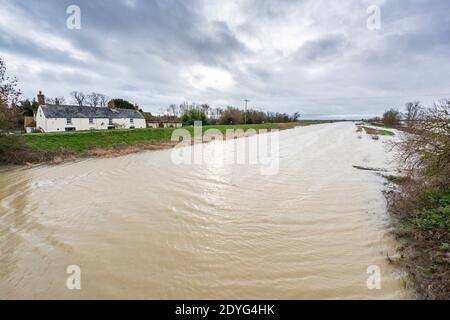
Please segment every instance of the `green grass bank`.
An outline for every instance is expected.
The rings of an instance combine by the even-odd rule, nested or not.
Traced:
[[[378,129],[362,126],[362,127],[366,132],[367,134],[372,135],[390,136],[394,136],[395,134],[394,132],[387,130]]]
[[[99,156],[111,156],[146,150],[162,149],[172,147],[175,143],[170,141],[174,128],[148,128],[146,129],[95,131],[51,133],[46,133],[0,136],[0,165],[17,164],[15,165],[49,162],[59,162],[80,157]],[[257,130],[264,129],[278,129],[282,130],[302,126],[324,123],[327,121],[302,121],[294,123],[273,124],[221,125],[203,126],[203,131],[210,129],[217,129],[224,133],[229,129]],[[182,127],[193,135],[194,127]]]

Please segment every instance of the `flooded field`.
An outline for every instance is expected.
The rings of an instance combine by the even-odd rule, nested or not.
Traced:
[[[261,175],[259,166],[213,164],[177,165],[171,162],[171,150],[140,153],[117,158],[83,160],[56,166],[42,166],[29,169],[1,169],[0,178],[0,298],[127,299],[356,299],[376,298],[393,299],[412,298],[403,288],[400,273],[386,262],[387,253],[394,254],[395,244],[388,235],[388,218],[382,193],[384,180],[374,172],[357,170],[353,165],[390,169],[394,166],[382,142],[392,138],[384,137],[377,141],[364,134],[360,140],[354,123],[335,123],[287,130],[280,133],[279,174],[268,176]],[[81,270],[81,290],[67,290],[68,265],[78,265]],[[369,290],[366,285],[369,265],[381,268],[381,290]],[[233,141],[208,143],[201,148],[212,149],[246,142],[246,138]]]

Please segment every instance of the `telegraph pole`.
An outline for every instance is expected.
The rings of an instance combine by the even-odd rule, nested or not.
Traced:
[[[247,113],[247,108],[249,100],[247,99],[244,100],[245,104],[244,113],[245,125],[247,122],[247,115],[246,111]]]

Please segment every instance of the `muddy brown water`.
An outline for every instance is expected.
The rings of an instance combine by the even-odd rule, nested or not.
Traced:
[[[279,173],[272,176],[263,176],[258,165],[218,164],[177,165],[171,161],[171,150],[145,152],[116,158],[90,159],[53,166],[41,166],[30,169],[5,167],[0,173],[0,298],[125,299],[363,299],[403,299],[412,297],[404,288],[400,272],[387,263],[386,254],[394,254],[395,242],[390,238],[381,177],[372,172],[356,170],[353,165],[389,168],[393,166],[383,144],[384,138],[378,142],[365,135],[360,139],[353,123],[335,123],[281,131]],[[81,290],[68,290],[66,267],[74,264],[81,268]],[[367,289],[367,268],[373,264],[381,269],[381,290]],[[235,143],[244,143],[247,138],[229,142],[214,142],[203,146],[211,150]]]

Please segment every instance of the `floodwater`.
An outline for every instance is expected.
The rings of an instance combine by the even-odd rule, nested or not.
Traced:
[[[90,159],[53,166],[41,166],[30,169],[8,168],[0,172],[0,298],[65,299],[305,299],[402,299],[412,297],[405,291],[400,271],[388,264],[386,256],[395,254],[395,243],[388,234],[388,219],[383,194],[383,179],[373,172],[354,169],[352,165],[382,168],[393,168],[383,142],[387,137],[376,142],[364,134],[360,140],[353,123],[337,123],[305,127],[280,132],[278,173],[274,175],[263,175],[258,165],[211,163],[180,165],[171,161],[171,150],[145,152],[116,158]],[[66,285],[69,265],[79,266],[81,271],[81,290],[69,290]],[[381,289],[369,290],[367,268],[377,265],[381,272]],[[214,142],[201,146],[209,150],[245,143],[253,137],[224,142]]]

